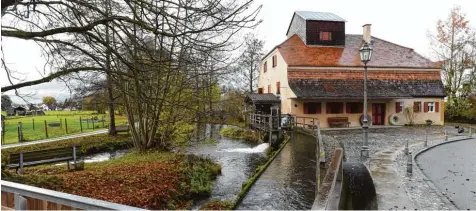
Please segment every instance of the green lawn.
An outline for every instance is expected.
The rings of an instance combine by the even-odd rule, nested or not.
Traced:
[[[17,134],[18,123],[21,122],[23,130],[23,136],[25,141],[41,140],[46,138],[45,123],[46,120],[47,126],[48,138],[52,138],[57,137],[79,133],[81,133],[81,125],[84,132],[90,132],[108,127],[109,121],[107,114],[95,114],[91,111],[46,111],[46,116],[19,116],[7,117],[5,121],[5,132],[4,136],[5,140],[3,143],[7,144],[18,143],[18,132]],[[116,125],[121,125],[127,122],[126,116],[116,116]],[[84,120],[97,116],[101,121],[104,117],[104,122],[85,122],[87,121],[79,122],[80,118]],[[56,127],[48,126],[48,124],[57,122],[55,123],[61,123],[61,126]]]

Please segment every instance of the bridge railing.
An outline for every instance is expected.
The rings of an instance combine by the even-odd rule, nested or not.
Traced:
[[[1,183],[1,205],[2,210],[58,210],[72,209],[95,210],[144,210],[140,208],[104,201],[96,199],[79,196],[46,189],[26,185],[2,180]]]
[[[338,210],[341,208],[340,203],[346,200],[342,200],[343,194],[343,148],[336,148],[333,155],[331,162],[324,179],[321,184],[318,191],[316,198],[312,207],[312,210]]]

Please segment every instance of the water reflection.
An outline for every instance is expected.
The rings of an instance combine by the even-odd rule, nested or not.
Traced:
[[[270,165],[250,190],[237,209],[248,210],[269,210],[276,209],[299,210],[310,209],[314,200],[316,180],[316,162],[315,155],[316,143],[314,138],[299,134],[295,134],[285,147]]]

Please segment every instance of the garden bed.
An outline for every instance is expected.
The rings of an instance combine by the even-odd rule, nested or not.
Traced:
[[[143,153],[133,152],[123,157],[93,164],[85,164],[84,170],[80,171],[67,170],[66,166],[57,166],[51,165],[26,168],[24,175],[18,175],[11,171],[2,171],[2,179],[73,194],[149,209],[185,209],[189,207],[194,197],[208,195],[211,191],[212,185],[221,168],[211,160],[199,157],[167,152],[151,152]]]

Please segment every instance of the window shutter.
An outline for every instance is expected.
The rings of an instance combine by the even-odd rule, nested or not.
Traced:
[[[363,103],[359,103],[359,112],[361,113],[365,112],[363,110]]]
[[[414,112],[419,112],[420,108],[419,110],[420,102],[414,102],[413,109]]]
[[[439,102],[435,102],[434,104],[435,108],[435,112],[439,112]]]
[[[428,112],[428,102],[424,102],[423,108],[424,106],[424,111],[425,113]]]
[[[329,114],[331,113],[331,103],[326,103],[326,113]]]
[[[338,103],[338,104],[340,108],[340,113],[344,113],[344,103]]]
[[[303,103],[303,112],[304,114],[308,114],[308,103]]]
[[[263,88],[258,88],[258,94],[263,94]]]
[[[272,93],[271,90],[271,85],[268,85],[268,93]]]
[[[348,115],[351,111],[351,107],[350,103],[346,103],[346,113],[348,113]]]
[[[396,102],[395,105],[395,112],[398,113],[400,112],[400,102]]]
[[[319,114],[321,113],[321,103],[319,102],[320,103],[316,103],[316,113]]]
[[[276,85],[277,88],[276,93],[279,94],[280,94],[280,82],[277,82]]]

